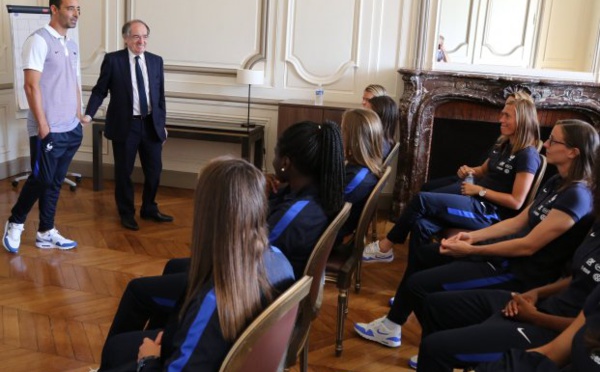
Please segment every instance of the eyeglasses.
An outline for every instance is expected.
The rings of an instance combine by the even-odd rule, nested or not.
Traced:
[[[565,142],[558,141],[553,139],[552,135],[550,135],[548,139],[548,141],[551,147],[554,144],[561,144],[567,147],[571,147],[570,145]]]

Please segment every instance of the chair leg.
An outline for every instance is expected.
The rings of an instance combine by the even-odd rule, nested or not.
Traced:
[[[375,210],[373,216],[373,218],[371,222],[371,226],[372,234],[371,232],[372,237],[372,241],[376,241],[378,239],[377,228],[377,210]]]
[[[302,350],[302,354],[299,359],[300,359],[300,371],[303,372],[307,372],[308,370],[308,350],[309,352],[308,345],[309,342],[307,338],[305,345]]]
[[[336,357],[340,357],[342,353],[343,349],[343,343],[344,327],[345,319],[348,309],[348,290],[344,289],[340,289],[338,296],[338,311],[337,318],[336,341],[336,345],[335,349]]]
[[[357,262],[357,268],[355,274],[355,293],[359,293],[361,288],[361,270],[362,266],[360,258]]]

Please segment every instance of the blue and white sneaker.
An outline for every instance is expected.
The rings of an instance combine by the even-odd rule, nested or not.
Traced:
[[[3,238],[3,245],[6,250],[11,253],[18,253],[19,248],[21,239],[21,234],[24,229],[24,224],[14,223],[7,221],[5,227]]]
[[[391,297],[389,301],[389,306],[392,307],[394,303],[395,297]]]
[[[57,229],[54,228],[43,233],[37,232],[36,239],[36,247],[43,249],[48,249],[57,248],[63,250],[67,250],[75,248],[78,244],[74,241],[61,236]]]
[[[375,241],[365,246],[363,251],[362,260],[364,262],[386,262],[386,263],[394,261],[394,253],[392,248],[387,252],[381,252],[379,245],[379,241]]]
[[[401,346],[401,326],[398,325],[396,330],[390,330],[384,323],[386,316],[375,320],[370,323],[356,323],[354,327],[355,331],[362,337],[369,340],[374,341],[389,347],[397,347]]]
[[[411,357],[408,362],[409,367],[416,370],[418,365],[418,355],[415,355]]]

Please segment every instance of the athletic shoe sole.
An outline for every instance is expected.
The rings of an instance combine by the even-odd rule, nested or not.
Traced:
[[[379,262],[388,263],[393,261],[394,260],[394,256],[389,256],[391,257],[382,258],[364,257],[362,257],[362,261],[366,263],[370,263]]]
[[[51,242],[40,241],[36,240],[36,247],[42,249],[52,249],[69,250],[77,247],[77,243],[72,244],[74,245],[64,246],[60,246],[55,244]]]

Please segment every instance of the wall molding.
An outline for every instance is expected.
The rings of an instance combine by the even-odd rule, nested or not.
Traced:
[[[268,44],[267,42],[269,30],[269,22],[270,0],[257,0],[260,5],[259,36],[258,49],[257,53],[248,56],[242,64],[237,68],[221,68],[197,66],[173,64],[166,62],[164,65],[165,72],[186,73],[202,74],[220,76],[230,76],[235,77],[238,69],[251,69],[255,64],[266,60],[268,52]],[[134,0],[125,0],[125,13],[127,21],[132,19],[134,11]]]
[[[329,85],[341,80],[344,75],[350,70],[359,67],[359,46],[361,23],[361,15],[360,11],[362,7],[362,0],[356,0],[354,6],[354,14],[352,40],[350,59],[340,65],[338,70],[328,76],[320,76],[309,71],[298,56],[294,55],[294,48],[295,24],[294,12],[296,0],[288,0],[287,18],[288,22],[286,37],[285,58],[285,62],[293,67],[294,71],[298,74],[300,78],[312,85]]]

